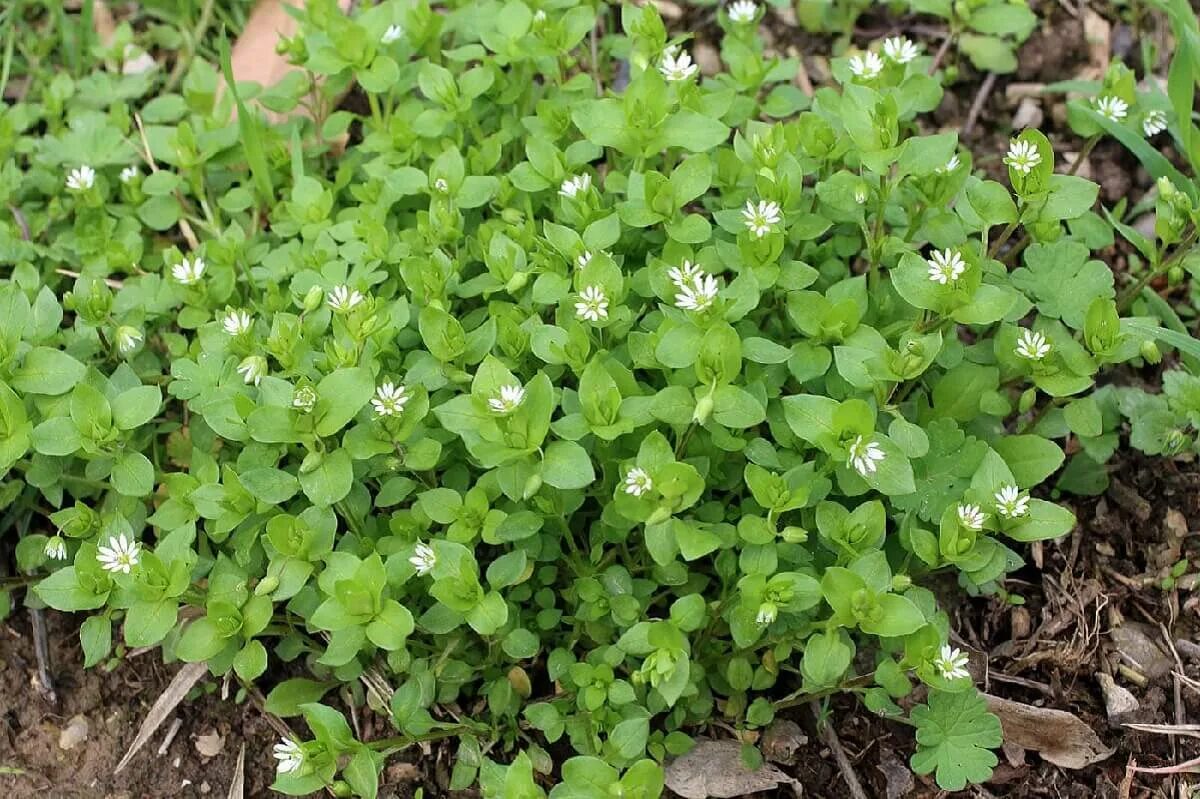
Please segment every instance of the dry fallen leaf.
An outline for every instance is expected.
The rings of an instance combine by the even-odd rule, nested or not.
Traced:
[[[781,784],[788,784],[798,789],[801,784],[774,766],[764,763],[759,769],[752,771],[745,768],[741,758],[741,744],[732,740],[697,739],[696,745],[686,754],[672,761],[666,768],[665,785],[684,799],[731,799],[759,791],[771,789]]]
[[[1115,748],[1106,747],[1094,731],[1074,714],[1056,709],[1042,708],[985,694],[989,711],[998,716],[1001,722],[1005,741],[1037,752],[1046,760],[1063,768],[1078,769],[1105,759],[1115,753]]]
[[[128,764],[191,689],[207,671],[207,663],[191,663],[185,665],[177,672],[150,709],[129,749],[115,768],[113,774],[120,773]]]

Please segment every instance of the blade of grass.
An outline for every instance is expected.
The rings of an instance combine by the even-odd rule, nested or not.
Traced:
[[[228,37],[222,34],[220,41],[220,60],[227,88],[233,96],[237,112],[240,138],[256,189],[260,196],[260,201],[268,206],[274,201],[274,189],[262,139],[261,123],[257,114],[251,112],[241,99],[237,89],[235,77],[232,67],[230,47]]]

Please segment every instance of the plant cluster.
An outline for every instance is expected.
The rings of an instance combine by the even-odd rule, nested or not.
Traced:
[[[989,776],[1000,738],[932,588],[1000,595],[1025,543],[1067,535],[1075,520],[1044,485],[1077,450],[1057,486],[1093,488],[1128,416],[1134,445],[1163,455],[1194,451],[1200,392],[1191,373],[1168,372],[1162,395],[1104,385],[1119,367],[1159,362],[1160,346],[1200,353],[1141,279],[1118,298],[1113,272],[1095,254],[1136,233],[1116,216],[1095,213],[1096,184],[1060,171],[1049,140],[1031,129],[979,160],[1004,161],[1004,180],[989,179],[951,132],[929,133],[924,118],[943,96],[924,48],[899,37],[833,63],[836,82],[807,98],[789,83],[795,63],[766,54],[756,26],[764,11],[745,2],[720,11],[722,73],[705,77],[650,4],[609,9],[565,0],[556,4],[383,2],[345,18],[329,0],[312,0],[281,49],[298,69],[274,88],[220,90],[219,69],[197,56],[176,91],[157,91],[155,78],[106,71],[38,78],[29,97],[0,111],[0,197],[15,213],[0,223],[5,272],[0,287],[0,527],[33,587],[25,601],[89,614],[80,631],[88,665],[111,663],[136,646],[270,688],[265,710],[308,726],[276,747],[278,791],[374,797],[385,756],[422,739],[458,738],[453,787],[478,784],[486,798],[585,797],[659,797],[665,759],[688,750],[693,732],[717,721],[752,736],[785,708],[843,690],[917,729],[913,768],[952,790]],[[1119,137],[1192,136],[1190,109],[1138,93],[1120,70],[1077,118]],[[1156,239],[1135,239],[1153,277],[1182,262],[1196,238],[1196,185],[1157,162]],[[339,684],[392,720],[395,737],[364,742],[322,697]],[[370,112],[339,110],[335,99],[357,82]],[[270,686],[273,665],[284,661],[308,674]],[[306,113],[271,127],[255,108]]]

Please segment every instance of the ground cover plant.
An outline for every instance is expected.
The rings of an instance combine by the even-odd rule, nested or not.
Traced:
[[[1200,35],[1186,4],[1165,5],[1180,44],[1166,87],[1144,86],[1119,62],[1098,82],[1072,87],[1071,126],[1092,145],[1108,136],[1130,149],[1157,180],[1153,237],[1137,230],[1033,128],[1017,132],[1001,152],[973,153],[927,123],[944,92],[934,53],[901,36],[833,59],[835,84],[808,97],[791,83],[797,64],[765,53],[758,27],[767,9],[745,1],[714,9],[725,70],[702,77],[684,33],[669,30],[653,5],[383,2],[344,16],[332,2],[309,2],[280,49],[298,69],[276,87],[221,89],[232,72],[224,38],[210,61],[195,45],[178,76],[121,73],[130,31],[58,71],[38,73],[39,54],[9,43],[4,67],[39,78],[0,118],[0,193],[12,214],[0,222],[0,531],[29,590],[0,596],[88,614],[79,633],[89,666],[145,646],[264,691],[266,710],[294,723],[276,749],[278,791],[374,797],[386,757],[423,740],[458,739],[452,787],[478,786],[485,797],[659,797],[665,763],[716,722],[752,734],[788,707],[850,691],[870,710],[916,728],[911,768],[953,791],[991,775],[1001,738],[933,589],[1023,599],[1005,583],[1028,543],[1066,536],[1076,522],[1061,493],[1096,494],[1127,423],[1131,447],[1164,458],[1196,452],[1200,345],[1150,284],[1196,268],[1198,138],[1191,120]],[[1029,31],[1024,14],[958,3],[943,16],[998,52]],[[343,684],[393,723],[393,735],[361,741],[327,695]],[[1115,381],[1122,368],[1156,363],[1173,358],[1159,394]],[[1142,257],[1121,280],[1097,254],[1120,236]],[[62,42],[87,41],[85,21],[62,16]],[[364,92],[361,114],[337,104],[351,83]],[[1004,180],[988,179],[975,160],[1004,163]],[[761,760],[748,733],[742,759]]]

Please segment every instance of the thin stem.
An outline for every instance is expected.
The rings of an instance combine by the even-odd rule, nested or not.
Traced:
[[[1082,151],[1079,154],[1066,174],[1069,176],[1074,176],[1082,164],[1088,157],[1100,139],[1102,134],[1095,134],[1087,140]]]

